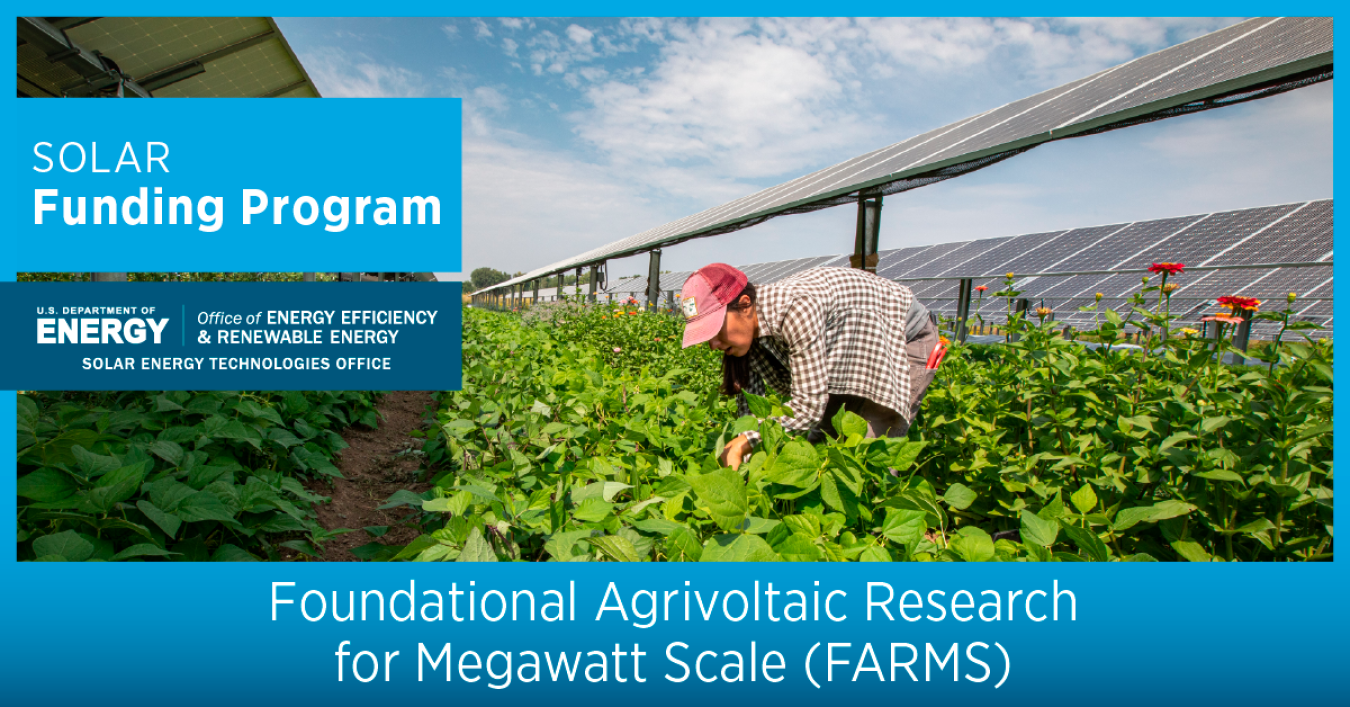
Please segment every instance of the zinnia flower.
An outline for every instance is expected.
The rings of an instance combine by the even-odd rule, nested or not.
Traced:
[[[945,336],[939,335],[939,341],[942,346],[946,346],[950,345],[950,339]]]
[[[1035,311],[1038,316],[1043,317],[1049,316],[1052,312],[1051,308],[1045,307],[1038,307]]]
[[[1241,317],[1230,315],[1232,314],[1216,314],[1200,318],[1202,322],[1206,322],[1215,321],[1223,323],[1236,324],[1242,323],[1245,319]]]
[[[1179,330],[1182,334],[1189,336],[1197,335],[1199,331],[1193,328],[1186,327]]]
[[[1296,297],[1296,292],[1289,292],[1287,298],[1289,304],[1294,304]]]
[[[1249,310],[1257,310],[1261,302],[1255,298],[1240,296],[1225,296],[1217,299],[1217,305],[1225,307],[1234,310],[1242,309]]]
[[[636,311],[631,311],[627,313],[630,315],[636,315],[639,313]]]
[[[1165,263],[1154,263],[1148,268],[1149,272],[1156,274],[1163,274],[1176,275],[1183,272],[1184,264],[1180,263]]]
[[[1015,274],[1013,272],[1010,272],[1006,273],[1006,278],[1010,279],[1014,278]]]
[[[617,347],[614,347],[613,350],[614,353],[619,353],[621,352],[621,348]]]
[[[975,290],[982,293],[986,291],[987,291],[988,287],[983,285],[975,286]]]
[[[1095,293],[1095,299],[1098,303],[1099,302],[1103,299],[1104,294],[1100,292],[1096,292],[1098,293]]]
[[[1169,294],[1175,291],[1180,288],[1180,285],[1173,283],[1168,283],[1162,286],[1162,291]]]

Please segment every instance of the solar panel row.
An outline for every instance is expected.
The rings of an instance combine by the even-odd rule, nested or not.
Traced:
[[[1129,300],[1142,286],[1140,274],[1103,272],[1094,274],[1034,275],[1038,272],[1103,271],[1144,268],[1153,262],[1179,262],[1192,267],[1287,263],[1325,263],[1310,267],[1248,268],[1183,273],[1170,281],[1181,286],[1172,296],[1173,312],[1193,319],[1213,311],[1213,300],[1224,295],[1241,295],[1281,303],[1290,291],[1301,297],[1298,315],[1326,323],[1332,315],[1330,302],[1313,299],[1332,296],[1331,246],[1333,230],[1333,203],[1330,199],[1139,222],[887,250],[879,253],[878,275],[906,283],[932,310],[954,314],[960,277],[973,277],[975,285],[988,287],[979,311],[987,318],[1008,307],[1006,299],[991,296],[1003,288],[1005,272],[1031,273],[1017,278],[1015,287],[1038,306],[1049,306],[1060,320],[1074,322],[1094,319],[1098,314],[1078,312],[1079,307],[1094,305],[1096,292],[1103,295],[1102,306],[1129,311]],[[810,267],[848,266],[848,255],[830,255],[747,265],[741,268],[756,285],[776,282]],[[642,297],[647,287],[646,276],[621,279],[603,291],[613,297]],[[664,273],[660,280],[661,292],[678,291],[691,272]]]
[[[579,266],[751,225],[778,214],[836,205],[842,197],[873,189],[931,175],[944,168],[971,164],[1056,139],[1171,115],[1178,111],[1218,107],[1214,99],[1263,87],[1290,88],[1305,81],[1329,79],[1333,43],[1331,18],[1255,18],[854,158],[841,163],[541,268],[505,285]],[[1113,235],[1107,226],[1047,236],[1048,251],[1020,250],[1021,263],[999,258],[993,262],[1023,270],[1040,270],[1088,251],[1096,241]],[[937,267],[946,263],[932,258],[905,263],[913,254],[883,262],[889,275],[913,277],[921,261]],[[1157,244],[1148,233],[1134,233],[1142,247]],[[941,254],[956,254],[955,249],[942,248]],[[1122,255],[1146,258],[1145,252]]]

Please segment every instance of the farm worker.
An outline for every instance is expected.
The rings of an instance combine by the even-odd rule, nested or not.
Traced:
[[[705,343],[724,353],[722,394],[738,396],[740,415],[750,414],[743,392],[764,395],[767,385],[787,397],[793,414],[779,419],[785,430],[804,433],[813,444],[834,433],[831,421],[841,407],[859,415],[868,423],[868,436],[905,436],[936,370],[926,366],[939,338],[935,320],[907,287],[859,269],[830,267],[808,269],[776,282],[755,287],[740,269],[717,262],[700,269],[686,280],[680,296],[686,322],[683,347]],[[734,439],[720,453],[722,463],[737,469],[761,439],[757,431],[747,432]]]

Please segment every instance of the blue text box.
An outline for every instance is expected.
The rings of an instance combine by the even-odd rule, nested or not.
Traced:
[[[0,283],[0,330],[10,332],[10,357],[0,372],[0,388],[30,390],[333,390],[456,389],[460,388],[461,289],[458,283]]]

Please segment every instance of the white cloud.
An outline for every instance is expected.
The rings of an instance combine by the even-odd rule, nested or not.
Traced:
[[[571,41],[576,44],[588,44],[594,35],[594,33],[576,24],[572,24],[567,27],[566,34]]]
[[[433,87],[421,75],[403,68],[378,62],[363,54],[346,52],[331,47],[306,55],[304,62],[309,74],[325,97],[342,98],[397,97],[422,97],[435,95]]]
[[[509,56],[516,57],[519,45],[515,40],[508,38],[503,38],[502,45],[503,51]]]
[[[498,18],[499,23],[504,27],[513,30],[520,30],[525,24],[525,20],[521,18]]]
[[[489,26],[480,19],[474,19],[473,22],[476,37],[481,38],[490,38],[494,36]]]
[[[459,37],[459,30],[458,26],[451,24],[444,24],[441,28],[446,37],[451,40],[457,40]]]

